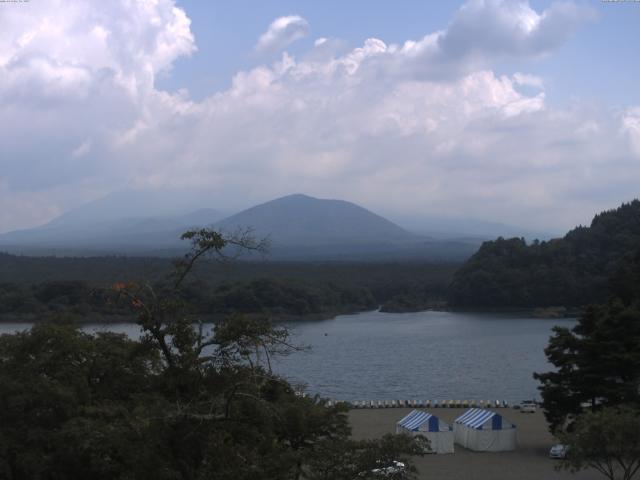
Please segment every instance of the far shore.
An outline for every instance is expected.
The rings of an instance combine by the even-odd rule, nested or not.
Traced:
[[[437,308],[427,308],[419,310],[393,311],[384,311],[379,307],[375,310],[347,310],[335,312],[323,312],[303,315],[287,314],[267,315],[256,313],[243,314],[255,318],[267,318],[275,323],[332,320],[339,316],[354,315],[372,312],[379,312],[387,314],[394,314],[432,312],[513,314],[519,316],[530,318],[553,319],[571,319],[580,317],[582,313],[581,309],[561,307],[523,308],[455,308],[441,306]],[[66,316],[69,320],[80,325],[95,324],[123,324],[136,323],[136,317],[129,315],[103,315],[91,313],[87,314],[65,314],[61,317],[53,313],[48,312],[43,314],[32,313],[22,314],[8,314],[0,315],[0,324],[20,323],[29,324],[35,324],[50,321],[55,321]],[[200,320],[206,323],[212,323],[227,317],[232,314],[193,315],[195,323]]]
[[[476,313],[484,313],[513,314],[525,316],[532,318],[542,318],[551,319],[556,318],[560,319],[565,318],[576,318],[582,315],[584,308],[574,307],[555,306],[547,307],[459,307],[449,306],[445,304],[438,304],[440,305],[427,306],[417,309],[408,308],[395,310],[388,310],[381,307],[379,310],[384,313],[415,313],[432,311],[439,312],[446,312],[463,313],[467,312]]]

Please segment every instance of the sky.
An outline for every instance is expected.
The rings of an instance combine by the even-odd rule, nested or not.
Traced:
[[[167,198],[199,198],[194,207],[233,211],[291,193],[349,200],[391,217],[401,214],[489,220],[556,232],[589,222],[593,214],[637,197],[640,175],[640,2],[483,0],[462,2],[382,1],[257,1],[133,0],[90,1],[32,0],[0,4],[0,232],[39,225],[90,201],[128,189],[166,193]]]

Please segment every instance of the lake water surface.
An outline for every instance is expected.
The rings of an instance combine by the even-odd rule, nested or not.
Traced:
[[[426,312],[395,314],[376,312],[366,312],[360,314],[339,316],[332,320],[286,323],[293,335],[294,344],[311,346],[310,351],[300,352],[276,361],[273,369],[295,383],[306,382],[309,391],[330,398],[349,400],[380,399],[428,399],[432,400],[455,399],[503,399],[511,402],[539,397],[532,373],[551,369],[543,353],[554,325],[572,326],[576,320],[537,319],[508,314],[480,313]],[[134,324],[90,325],[85,328],[90,331],[108,330],[126,333],[133,337],[139,336],[139,327]],[[0,334],[28,328],[25,324],[0,324]]]
[[[503,399],[511,402],[529,398],[539,398],[537,384],[531,373],[550,370],[543,351],[547,344],[553,325],[572,326],[576,320],[538,319],[506,314],[481,313],[426,312],[395,314],[368,312],[355,315],[341,316],[331,320],[290,324],[296,342],[311,345],[311,351],[296,354],[280,361],[276,368],[292,381],[307,381],[310,391],[331,398],[352,400],[363,399]]]

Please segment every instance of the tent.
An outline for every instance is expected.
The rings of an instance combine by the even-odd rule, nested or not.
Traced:
[[[408,433],[414,436],[424,436],[430,441],[430,450],[434,453],[443,454],[450,453],[454,453],[454,437],[452,428],[446,423],[442,421],[437,417],[427,412],[417,410],[413,410],[406,416],[399,421],[396,426],[396,433]]]
[[[454,434],[455,442],[464,447],[474,451],[481,451],[494,452],[515,450],[517,441],[515,425],[507,421],[500,415],[492,411],[475,408],[472,408],[455,420],[454,425]]]

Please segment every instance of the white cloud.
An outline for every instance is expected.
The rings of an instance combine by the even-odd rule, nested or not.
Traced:
[[[493,57],[504,55],[533,56],[544,54],[556,48],[567,40],[580,25],[594,18],[595,14],[592,9],[569,2],[555,3],[540,13],[531,8],[527,0],[470,0],[458,11],[449,27],[438,37],[438,46],[446,58]]]
[[[622,131],[627,134],[632,147],[640,158],[640,107],[630,107],[624,114],[622,120]]]
[[[13,213],[0,217],[0,231],[39,222],[66,208],[120,186],[208,190],[224,211],[296,191],[357,201],[380,211],[480,217],[547,228],[564,228],[638,192],[632,179],[640,177],[640,162],[629,160],[640,153],[640,130],[637,110],[618,112],[579,103],[560,110],[547,103],[544,80],[523,71],[497,76],[492,63],[507,56],[519,58],[548,54],[591,14],[572,4],[556,4],[538,13],[525,2],[473,1],[461,9],[446,29],[397,46],[374,38],[349,51],[332,38],[315,46],[298,60],[285,53],[278,62],[236,73],[229,88],[196,102],[183,92],[172,94],[156,89],[154,79],[161,72],[171,69],[176,59],[196,51],[187,16],[170,0],[149,3],[122,1],[102,3],[76,1],[61,8],[62,2],[29,2],[21,9],[4,10],[10,29],[0,30],[0,41],[9,47],[0,51],[0,139],[2,145],[0,202]],[[308,31],[308,24],[298,16],[273,27],[263,43],[274,50]]]
[[[84,156],[88,154],[90,152],[92,145],[91,139],[87,139],[71,151],[71,156],[75,158],[79,158]]]
[[[305,19],[298,15],[290,15],[277,18],[270,24],[266,32],[261,35],[254,49],[260,53],[274,53],[279,51],[298,40],[308,35],[309,29],[309,24]]]
[[[184,102],[182,98],[157,91],[153,83],[160,72],[169,70],[177,57],[191,54],[196,49],[188,17],[170,0],[147,2],[119,0],[107,3],[80,1],[71,4],[57,0],[44,2],[28,2],[16,8],[1,9],[0,60],[0,142],[3,146],[0,158],[0,171],[5,183],[4,192],[20,199],[30,191],[36,203],[42,201],[42,212],[58,211],[87,197],[79,194],[78,184],[89,182],[96,194],[124,179],[129,166],[117,156],[117,139],[127,135],[135,125],[152,125],[155,111],[170,104],[178,110]],[[78,200],[62,192],[66,190],[78,194]],[[11,222],[0,226],[0,230],[13,227]],[[40,218],[26,212],[24,217]]]
[[[513,76],[513,80],[519,85],[537,88],[542,90],[544,87],[544,80],[540,77],[534,75],[521,73],[517,71]]]

